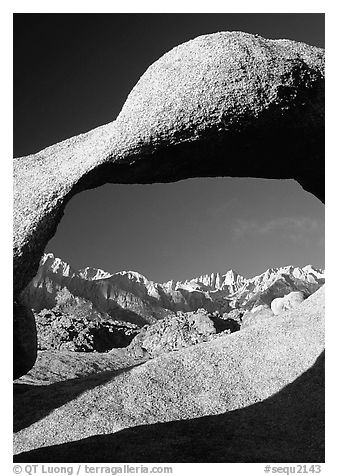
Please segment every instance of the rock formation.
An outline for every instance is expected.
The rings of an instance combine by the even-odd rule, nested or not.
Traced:
[[[241,328],[241,329],[245,329],[247,327],[254,325],[263,321],[264,320],[272,318],[274,314],[268,305],[264,305],[262,304],[260,305],[255,307],[250,310],[245,312],[242,317]]]
[[[21,294],[20,299],[26,306],[37,311],[54,307],[56,294],[61,288],[66,288],[74,295],[90,300],[99,312],[110,314],[116,320],[130,322],[140,326],[151,323],[173,314],[177,311],[192,311],[201,308],[211,311],[215,310],[216,306],[209,292],[196,287],[175,283],[175,285],[161,284],[150,280],[139,273],[131,271],[123,271],[113,274],[108,273],[102,270],[86,268],[86,272],[76,270],[50,253],[43,256],[36,276]]]
[[[34,365],[37,354],[37,336],[36,325],[34,315],[30,309],[15,301],[13,308],[13,314],[14,320],[13,324],[14,330],[13,355],[15,360],[13,368],[13,378],[15,379],[27,373]]]
[[[133,427],[137,433],[141,425],[147,426],[161,422],[180,422],[187,429],[182,433],[173,431],[170,446],[178,446],[177,462],[182,462],[181,446],[189,442],[185,461],[226,461],[230,451],[235,449],[233,462],[272,461],[323,462],[324,456],[322,447],[324,418],[322,400],[322,379],[310,378],[305,387],[297,387],[297,383],[318,359],[324,348],[324,286],[297,307],[274,318],[271,323],[262,322],[245,330],[162,355],[143,364],[120,372],[100,372],[72,381],[60,382],[56,385],[31,387],[19,393],[15,403],[15,454],[40,448],[41,457],[34,462],[44,462],[43,451],[48,452],[53,445],[87,442],[86,438],[97,436],[97,446],[92,439],[87,452],[72,457],[83,463],[88,457],[106,461],[125,461],[120,454],[124,445],[108,446],[106,454],[102,456],[100,438]],[[216,433],[216,441],[221,438],[221,453],[213,453],[214,443],[207,445],[214,432],[207,419],[199,417],[217,415],[221,421]],[[297,388],[292,397],[288,396],[283,404],[276,407],[272,404],[279,392],[293,385]],[[193,421],[200,422],[202,454],[196,453],[197,434],[189,428]],[[249,417],[259,401],[263,406],[252,426]],[[166,436],[166,427],[158,425],[155,439],[163,440]],[[225,420],[236,411],[239,415],[230,430]],[[135,438],[131,438],[128,443],[129,459],[134,457]],[[107,354],[92,356],[103,365],[107,365]],[[155,442],[154,440],[144,440],[142,448],[144,453]],[[59,458],[67,458],[67,445]],[[66,357],[61,353],[54,356],[56,361]],[[29,455],[22,455],[22,461],[27,462]],[[246,442],[238,449],[237,441]],[[39,368],[35,368],[32,375],[37,374]],[[247,445],[252,449],[247,456]]]
[[[199,37],[175,48],[151,65],[132,90],[119,115],[115,121],[47,148],[36,154],[14,160],[14,296],[16,297],[35,275],[46,244],[53,235],[68,200],[77,192],[106,183],[141,183],[164,182],[199,176],[230,176],[276,178],[293,178],[323,201],[324,194],[324,53],[322,49],[287,40],[267,40],[255,35],[238,32],[222,32]],[[20,328],[14,328],[16,359],[34,361],[34,356],[21,346]],[[33,343],[36,338],[32,329],[27,328],[24,335]]]
[[[167,352],[212,339],[221,332],[231,333],[255,324],[293,307],[317,290],[324,283],[324,272],[309,265],[302,268],[290,266],[270,269],[258,276],[248,279],[231,270],[224,274],[214,273],[182,282],[170,281],[162,284],[151,281],[137,272],[120,272],[112,274],[100,269],[87,267],[83,270],[76,270],[67,263],[50,253],[43,256],[36,276],[20,295],[21,303],[34,310],[38,334],[38,350],[70,350],[80,352],[104,352],[114,348],[128,346],[128,351],[135,357],[154,357]]]
[[[62,260],[50,253],[43,255],[37,274],[21,294],[20,299],[22,303],[38,312],[44,309],[52,309],[56,304],[56,294],[65,287],[72,295],[89,300],[98,312],[109,314],[115,321],[129,322],[140,326],[153,323],[157,320],[172,316],[178,311],[189,312],[202,308],[211,313],[217,310],[220,314],[228,313],[237,308],[249,310],[260,305],[270,306],[272,300],[293,291],[302,291],[307,298],[325,282],[324,272],[309,265],[302,268],[290,266],[269,269],[260,275],[252,278],[246,278],[231,270],[224,274],[214,273],[182,282],[173,280],[165,283],[157,283],[136,272],[124,271],[112,274],[98,268],[88,268],[78,271]]]
[[[302,292],[298,291],[294,291],[284,296],[279,298],[275,298],[271,303],[271,309],[274,315],[277,315],[284,311],[292,309],[300,304],[304,299],[304,295]]]
[[[98,312],[93,306],[92,302],[73,296],[67,291],[68,297],[62,301],[59,296],[67,289],[65,288],[57,294],[58,303],[50,310],[44,309],[35,315],[37,328],[38,344],[38,350],[68,350],[80,352],[104,352],[114,348],[124,347],[129,344],[139,331],[138,327],[132,324],[115,321],[107,314]]]
[[[196,312],[180,313],[174,317],[163,319],[152,325],[144,327],[141,331],[132,341],[128,348],[132,355],[136,357],[143,357],[145,353],[151,357],[156,357],[164,353],[172,351],[177,351],[195,344],[207,341],[214,337],[217,331],[216,327],[206,311],[202,309]]]

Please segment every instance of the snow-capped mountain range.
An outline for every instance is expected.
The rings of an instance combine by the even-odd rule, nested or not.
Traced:
[[[302,268],[290,266],[269,269],[260,275],[248,279],[231,270],[223,274],[217,273],[207,274],[182,282],[173,280],[163,283],[157,283],[134,271],[123,271],[112,274],[97,268],[74,269],[67,263],[56,257],[51,253],[43,254],[37,274],[21,295],[22,301],[37,312],[44,308],[49,309],[54,306],[56,293],[65,286],[73,295],[90,300],[98,311],[108,313],[117,320],[131,322],[140,326],[150,323],[179,311],[192,311],[202,308],[212,311],[228,312],[235,308],[251,309],[261,304],[269,306],[272,300],[296,290],[304,293],[306,297],[318,289],[325,281],[324,271],[309,265]]]

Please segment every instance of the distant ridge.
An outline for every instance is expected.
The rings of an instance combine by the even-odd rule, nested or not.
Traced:
[[[258,305],[269,305],[274,298],[282,297],[292,291],[302,291],[306,298],[317,290],[325,281],[324,271],[309,265],[302,267],[287,266],[278,268],[271,268],[259,275],[251,278],[245,278],[232,269],[223,274],[217,273],[206,274],[184,281],[169,281],[162,283],[157,283],[134,271],[122,271],[112,274],[101,269],[88,267],[77,270],[53,254],[49,253],[42,256],[37,274],[21,294],[22,301],[31,308],[37,311],[45,308],[49,309],[54,306],[56,293],[65,286],[73,295],[90,300],[98,311],[107,313],[118,320],[131,322],[140,326],[150,323],[179,311],[192,311],[202,308],[211,311],[228,312],[232,309],[241,307],[249,310]]]

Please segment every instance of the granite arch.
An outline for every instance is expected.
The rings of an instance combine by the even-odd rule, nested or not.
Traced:
[[[238,32],[221,32],[199,37],[171,50],[150,66],[130,93],[119,115],[115,121],[42,150],[36,154],[14,159],[14,297],[17,301],[21,291],[35,274],[41,256],[49,239],[53,236],[68,201],[77,193],[107,183],[143,183],[168,182],[195,177],[249,177],[295,179],[306,190],[324,202],[324,50],[288,40],[267,40],[259,36]],[[14,333],[15,347],[15,377],[26,374],[34,363],[34,326],[28,313],[25,336],[22,340],[22,326],[15,325]]]

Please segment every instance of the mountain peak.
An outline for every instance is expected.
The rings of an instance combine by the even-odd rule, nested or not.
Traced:
[[[227,271],[224,276],[230,277],[233,278],[237,278],[238,275],[239,277],[239,273],[235,270],[231,269]]]
[[[95,280],[108,278],[112,276],[111,273],[109,273],[101,269],[93,267],[87,267],[79,270],[79,274],[82,278],[90,281]]]
[[[150,283],[151,281],[146,277],[140,273],[136,271],[128,270],[130,271],[120,271],[116,273],[115,272],[115,276],[119,275],[120,276],[124,276],[134,281],[144,283]]]
[[[245,278],[232,269],[223,274],[213,272],[183,282],[172,280],[165,283],[158,283],[150,280],[137,271],[122,271],[112,274],[98,268],[86,267],[78,271],[52,253],[47,253],[42,257],[37,275],[22,293],[23,302],[29,307],[38,311],[42,309],[52,309],[55,304],[55,299],[59,290],[66,288],[74,295],[91,301],[98,311],[110,314],[114,319],[141,325],[161,319],[178,311],[188,312],[203,308],[209,312],[218,311],[224,313],[236,308],[249,309],[261,304],[270,306],[271,298],[281,297],[293,291],[300,291],[309,296],[325,282],[324,272],[309,264],[302,268],[289,265],[284,267],[270,268],[260,275],[252,278]]]

